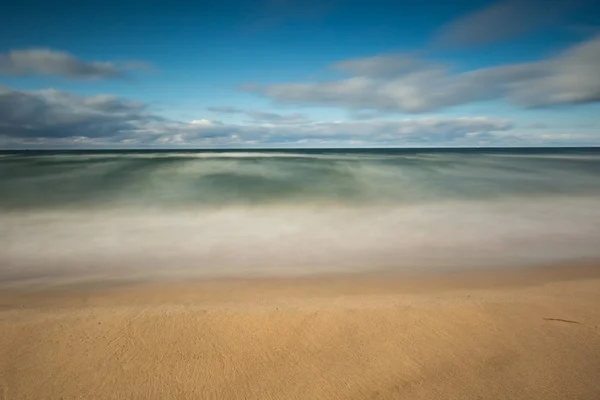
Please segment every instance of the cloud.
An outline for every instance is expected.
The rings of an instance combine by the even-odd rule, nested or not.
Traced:
[[[207,110],[215,113],[228,114],[243,114],[249,117],[253,122],[288,124],[297,124],[309,122],[309,120],[305,115],[297,113],[287,114],[281,114],[272,112],[257,110],[246,110],[228,106],[218,106],[214,107],[208,107]]]
[[[25,50],[13,50],[6,53],[0,54],[0,75],[15,76],[59,76],[65,78],[79,80],[121,79],[126,77],[129,70],[139,70],[150,71],[154,69],[150,64],[137,61],[128,61],[121,64],[94,61],[90,62],[83,61],[68,53],[49,49],[27,49]]]
[[[285,133],[291,137],[296,137],[306,138],[358,140],[375,143],[395,143],[410,142],[415,143],[446,142],[459,138],[463,138],[470,134],[477,133],[506,131],[511,129],[513,124],[509,121],[485,117],[465,117],[461,118],[430,118],[406,119],[395,121],[327,122],[321,122],[304,125],[300,127],[289,127],[285,129],[278,129],[272,133],[280,136]]]
[[[144,124],[160,120],[160,118],[147,113],[146,106],[142,103],[124,100],[112,95],[83,96],[51,89],[33,92],[17,91],[0,87],[0,135],[21,138],[56,138],[85,137],[92,138],[117,136],[126,132],[133,133]]]
[[[546,124],[541,122],[534,122],[526,125],[525,128],[532,129],[547,129],[550,127]]]
[[[506,99],[521,107],[539,107],[596,102],[600,100],[600,35],[570,48],[552,58],[536,62],[498,66],[456,73],[442,63],[416,61],[397,55],[356,59],[338,63],[333,66],[356,74],[349,78],[336,81],[313,83],[288,83],[268,85],[250,84],[242,86],[242,90],[259,94],[284,103],[340,107],[352,110],[374,110],[386,112],[422,113],[459,105],[489,100]]]
[[[259,122],[281,124],[301,124],[309,122],[308,118],[302,114],[297,113],[287,114],[281,114],[270,112],[254,110],[252,111],[247,111],[245,114],[252,118],[255,122]]]
[[[583,0],[505,0],[496,2],[484,8],[452,21],[438,30],[432,41],[433,46],[451,47],[480,45],[518,36],[531,31],[553,25],[566,19],[570,12],[582,6],[587,1]]]
[[[207,109],[208,111],[216,113],[231,114],[243,113],[245,111],[244,110],[233,107],[227,106],[215,106],[213,107],[208,107]]]
[[[193,120],[189,122],[190,124],[194,125],[207,126],[211,126],[215,124],[215,122],[207,119],[202,119],[198,120]]]
[[[483,117],[466,117],[464,118],[436,118],[406,119],[398,121],[336,122],[315,122],[297,125],[284,124],[280,125],[205,124],[201,126],[175,125],[168,129],[163,129],[159,138],[153,139],[155,143],[174,143],[172,139],[176,131],[177,140],[189,145],[260,146],[302,146],[307,144],[316,145],[320,144],[341,145],[393,146],[404,145],[436,145],[452,143],[463,140],[478,144],[478,135],[490,135],[509,131],[513,124],[509,121]]]
[[[385,112],[369,110],[351,110],[349,114],[348,115],[350,119],[355,120],[367,120],[379,118],[387,115]]]
[[[334,68],[353,75],[375,78],[392,78],[415,70],[424,65],[424,62],[408,55],[402,54],[382,54],[371,57],[350,59],[338,62],[332,65]]]
[[[144,147],[185,146],[189,147],[302,145],[302,143],[335,143],[339,144],[360,143],[371,145],[442,144],[472,138],[481,135],[509,132],[513,128],[510,121],[486,117],[402,119],[397,121],[299,122],[290,123],[293,113],[286,117],[275,113],[261,112],[256,116],[262,120],[270,119],[271,123],[228,124],[207,119],[198,119],[188,122],[168,120],[152,113],[144,103],[126,100],[112,95],[83,96],[55,90],[31,91],[20,91],[0,87],[0,142],[5,146],[80,146]]]

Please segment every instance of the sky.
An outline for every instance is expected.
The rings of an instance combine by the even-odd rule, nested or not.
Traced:
[[[352,147],[600,146],[600,2],[593,0],[466,0],[444,1],[422,0],[272,0],[150,1],[108,0],[100,2],[24,1],[4,7],[0,17],[0,148],[247,148]]]

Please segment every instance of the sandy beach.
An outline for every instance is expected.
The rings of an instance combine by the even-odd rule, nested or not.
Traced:
[[[600,264],[594,261],[546,268],[513,269],[501,272],[459,272],[410,277],[378,275],[295,279],[247,279],[105,287],[3,290],[0,296],[0,399],[443,399],[600,399]]]

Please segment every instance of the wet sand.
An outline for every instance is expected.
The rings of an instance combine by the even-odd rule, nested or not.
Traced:
[[[420,276],[374,275],[293,279],[247,279],[135,285],[55,288],[3,289],[0,293],[0,399],[459,399],[600,399],[600,262],[587,262],[551,267],[472,272],[468,271]]]

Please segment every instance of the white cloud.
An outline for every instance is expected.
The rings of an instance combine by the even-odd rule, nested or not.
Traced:
[[[400,55],[372,57],[360,60],[351,60],[335,64],[334,67],[341,68],[358,75],[346,79],[321,83],[288,83],[268,85],[244,85],[243,90],[260,94],[281,102],[339,107],[356,110],[374,110],[390,112],[421,113],[464,104],[496,99],[506,99],[521,107],[535,107],[596,102],[600,100],[600,35],[588,41],[573,47],[552,58],[536,62],[498,66],[456,73],[443,64],[414,60]]]
[[[15,76],[30,76],[34,75],[47,76],[58,76],[71,79],[88,80],[114,79],[126,77],[129,70],[150,70],[154,68],[146,63],[135,61],[128,61],[121,64],[95,61],[89,62],[78,59],[69,53],[48,49],[25,49],[23,50],[13,50],[0,55],[0,75]]]
[[[210,126],[214,125],[214,124],[211,120],[205,119],[202,119],[198,120],[193,120],[189,122],[189,123],[193,125]]]

